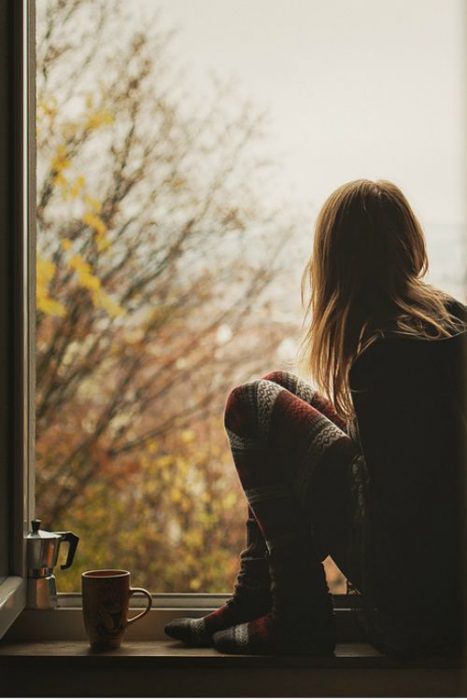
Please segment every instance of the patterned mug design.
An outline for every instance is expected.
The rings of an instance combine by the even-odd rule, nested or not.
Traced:
[[[118,648],[122,641],[126,627],[148,613],[152,604],[151,594],[144,588],[131,588],[130,583],[130,571],[106,569],[87,571],[82,574],[83,615],[86,630],[91,646],[95,649]],[[146,609],[129,620],[128,615],[130,597],[137,593],[145,595],[148,601]]]
[[[111,600],[104,600],[98,608],[96,624],[97,633],[102,636],[116,637],[120,634],[124,632],[126,626],[124,621],[125,615],[124,617],[123,609],[119,602],[109,599]]]

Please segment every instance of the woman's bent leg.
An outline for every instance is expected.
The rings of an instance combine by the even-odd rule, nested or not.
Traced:
[[[312,406],[275,382],[260,380],[240,387],[232,392],[227,402],[225,422],[236,467],[247,498],[266,539],[270,555],[270,569],[272,580],[273,608],[271,613],[257,620],[217,634],[214,638],[217,647],[224,651],[324,653],[333,647],[329,602],[323,569],[311,534],[311,520],[306,509],[306,496],[313,472],[324,456],[349,462],[355,454],[355,445],[341,429]]]
[[[212,635],[217,631],[257,618],[271,610],[270,578],[268,567],[266,543],[257,523],[253,510],[249,506],[246,527],[246,547],[240,554],[240,567],[233,595],[222,607],[203,618],[178,618],[165,627],[167,634],[192,646],[208,646],[212,644]],[[324,559],[330,552],[343,571],[349,575],[345,562],[340,555],[348,553],[345,544],[349,529],[345,519],[348,509],[339,494],[346,494],[347,482],[344,469],[331,463],[329,471],[326,467],[326,454],[313,472],[333,474],[331,483],[325,479],[313,486],[312,492],[318,495],[318,503],[309,509],[314,516],[314,524],[318,523],[317,532],[326,534],[325,542],[317,546],[318,556]],[[337,415],[331,403],[322,397],[309,385],[291,373],[278,371],[267,374],[264,378],[284,388],[324,414],[329,420],[342,429],[344,425]],[[229,399],[226,412],[226,422],[230,403]],[[324,509],[320,506],[325,502],[329,504]]]
[[[360,454],[350,463],[345,459],[336,459],[332,452],[321,459],[310,474],[307,495],[307,509],[310,514],[316,545],[321,561],[330,555],[341,570],[357,589],[361,590],[362,586],[361,557],[362,519],[364,508],[365,468]],[[346,422],[339,417],[332,403],[311,386],[293,373],[277,370],[262,377],[283,387],[316,409],[344,432],[348,433]]]

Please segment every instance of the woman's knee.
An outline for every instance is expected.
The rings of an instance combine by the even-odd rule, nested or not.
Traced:
[[[273,370],[262,377],[263,380],[266,380],[282,385],[283,380],[284,376],[284,372],[280,370]]]
[[[224,424],[226,429],[239,434],[254,432],[256,425],[256,416],[257,412],[256,407],[256,402],[257,386],[260,380],[255,382],[251,382],[240,385],[232,389],[227,397],[224,414]]]
[[[275,370],[262,377],[263,380],[267,380],[274,383],[301,397],[302,389],[304,389],[306,395],[305,400],[307,400],[310,388],[303,383],[295,373],[282,370]]]

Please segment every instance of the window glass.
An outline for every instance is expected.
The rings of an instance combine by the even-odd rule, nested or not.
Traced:
[[[325,197],[341,183],[360,177],[393,179],[407,195],[425,226],[431,257],[431,282],[465,299],[462,134],[462,45],[461,0],[396,0],[385,4],[359,0],[291,2],[287,0],[134,0],[129,4],[108,0],[37,0],[37,514],[51,530],[74,530],[81,538],[75,565],[57,577],[60,590],[79,590],[79,573],[87,567],[129,567],[137,583],[158,592],[226,591],[231,588],[244,538],[245,505],[232,464],[221,418],[228,389],[279,367],[294,370],[301,320],[299,283],[303,265],[310,252],[314,218]],[[329,562],[328,575],[335,592],[344,592],[344,579]]]

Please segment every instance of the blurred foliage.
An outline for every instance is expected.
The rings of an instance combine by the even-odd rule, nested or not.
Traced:
[[[297,332],[296,320],[273,320],[268,290],[272,282],[280,289],[284,266],[283,244],[294,236],[294,227],[279,211],[262,203],[260,188],[268,172],[265,160],[256,155],[262,138],[262,117],[224,86],[214,82],[211,97],[191,95],[188,84],[177,73],[171,50],[171,34],[128,15],[127,5],[99,0],[42,0],[37,3],[37,456],[37,512],[47,529],[73,529],[81,538],[74,567],[58,575],[59,590],[79,590],[81,570],[103,567],[129,568],[135,583],[157,592],[230,591],[236,571],[238,551],[243,547],[246,506],[232,463],[221,421],[225,397],[231,387],[274,368],[277,349],[285,337]]]

